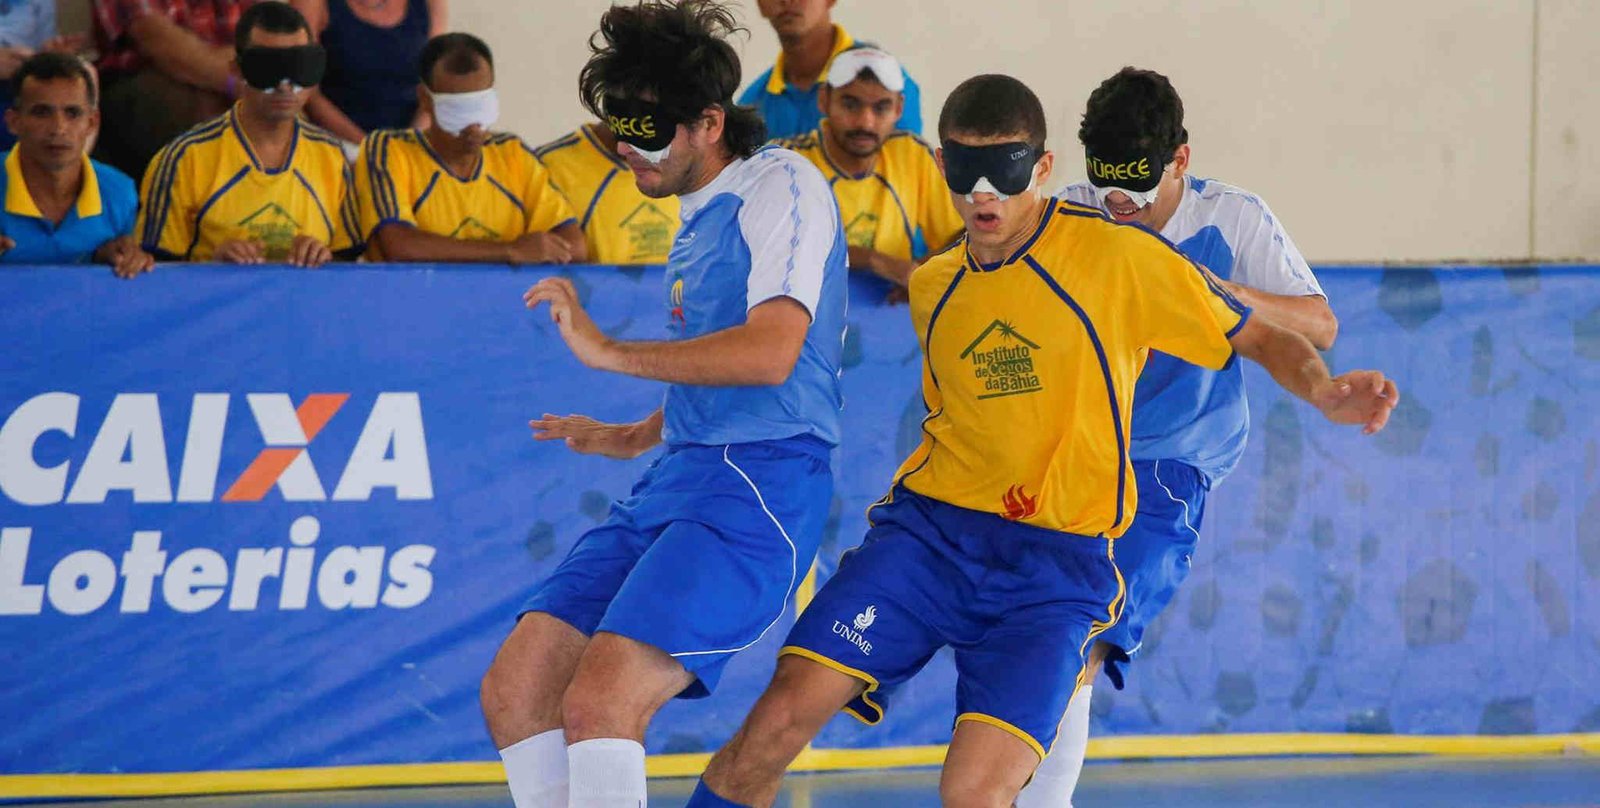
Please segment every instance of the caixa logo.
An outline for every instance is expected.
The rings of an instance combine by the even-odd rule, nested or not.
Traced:
[[[86,456],[75,471],[67,460],[45,466],[36,460],[36,445],[52,432],[79,440],[80,396],[53,391],[33,397],[16,408],[0,427],[0,493],[22,505],[100,504],[114,491],[128,491],[135,503],[253,502],[262,500],[274,487],[289,502],[366,501],[377,488],[390,488],[398,500],[432,500],[433,490],[419,398],[414,392],[380,392],[366,414],[359,437],[339,473],[330,497],[311,455],[313,440],[349,402],[349,393],[317,393],[306,396],[297,407],[286,393],[252,393],[244,396],[264,448],[217,496],[224,437],[234,396],[222,392],[193,395],[176,477],[172,477],[158,396],[146,393],[118,394],[95,430]]]
[[[255,428],[249,435],[238,432],[246,419],[229,415],[236,398],[222,393],[193,394],[180,443],[163,424],[161,402],[154,393],[117,394],[98,424],[80,419],[80,396],[56,391],[32,397],[14,409],[0,426],[0,492],[12,502],[72,516],[72,523],[92,524],[76,506],[104,504],[112,493],[136,504],[261,502],[275,489],[283,503],[366,502],[378,490],[392,491],[396,500],[432,500],[434,495],[420,400],[414,392],[380,392],[367,408],[352,406],[348,393],[317,393],[295,403],[284,393],[252,393],[243,396]],[[287,543],[258,535],[231,535],[237,522],[219,510],[202,541],[227,543],[227,551],[194,545],[195,535],[173,537],[160,529],[137,529],[121,550],[96,541],[98,549],[62,547],[82,536],[38,536],[35,527],[12,523],[14,508],[0,527],[0,616],[39,615],[49,611],[82,616],[108,609],[125,614],[147,613],[158,604],[176,613],[196,613],[223,606],[229,611],[300,610],[315,604],[329,610],[415,607],[432,595],[435,546],[419,542],[392,549],[387,536],[355,547],[324,539],[321,519],[301,514],[288,525]],[[140,528],[157,527],[176,507],[139,509]],[[337,414],[343,419],[338,442],[319,450],[318,437]],[[61,458],[63,444],[78,449],[68,453],[82,462]],[[231,469],[227,477],[219,473],[226,459]],[[323,473],[335,484],[329,495]],[[268,519],[276,521],[281,503]]]

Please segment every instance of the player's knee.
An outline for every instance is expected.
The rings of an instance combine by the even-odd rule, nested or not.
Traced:
[[[516,693],[510,685],[510,678],[499,660],[496,660],[485,673],[481,680],[479,689],[480,707],[486,719],[492,726],[500,715],[504,714],[514,705]]]
[[[636,732],[642,734],[644,722],[639,716],[629,715],[625,699],[621,697],[614,685],[597,684],[580,675],[566,689],[561,700],[562,723],[570,740],[609,737],[629,737]]]

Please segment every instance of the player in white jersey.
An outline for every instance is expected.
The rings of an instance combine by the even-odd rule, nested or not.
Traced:
[[[671,699],[709,696],[729,660],[777,627],[814,557],[826,523],[832,488],[831,455],[840,438],[840,371],[845,329],[847,245],[836,203],[822,174],[794,151],[761,147],[765,126],[753,109],[733,104],[741,67],[727,36],[738,28],[730,12],[716,0],[653,0],[606,10],[578,84],[585,107],[612,128],[639,191],[650,198],[679,197],[682,223],[667,261],[660,311],[672,338],[659,341],[619,341],[599,332],[567,278],[546,277],[524,296],[530,308],[547,308],[568,348],[588,367],[667,383],[663,406],[634,424],[602,424],[581,416],[547,416],[532,423],[538,439],[563,440],[574,451],[633,458],[664,443],[665,449],[637,484],[531,594],[483,682],[482,706],[517,808],[643,808],[646,796],[644,734],[655,713]]]
[[[1156,232],[1218,278],[1222,286],[1257,315],[1303,335],[1319,350],[1331,348],[1338,326],[1319,283],[1288,234],[1259,197],[1236,187],[1188,174],[1191,156],[1181,100],[1165,75],[1128,66],[1104,82],[1091,94],[1079,133],[1090,181],[1067,186],[1056,195],[1069,201],[1103,209],[1113,220],[1140,224]],[[1061,808],[1070,804],[1087,745],[1092,684],[1102,668],[1120,690],[1125,667],[1137,653],[1145,627],[1166,607],[1189,570],[1209,489],[1234,469],[1244,450],[1249,421],[1240,363],[1212,372],[1153,350],[1135,389],[1131,452],[1139,495],[1134,525],[1116,543],[1117,564],[1128,584],[1123,618],[1099,638],[1077,691],[1061,724],[1056,744],[1016,803],[1019,808]]]

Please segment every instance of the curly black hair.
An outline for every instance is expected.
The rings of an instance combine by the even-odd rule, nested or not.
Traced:
[[[1091,152],[1118,152],[1131,147],[1158,150],[1169,155],[1189,140],[1183,124],[1184,114],[1182,100],[1167,77],[1157,72],[1128,66],[1124,68],[1100,84],[1090,96],[1079,131],[1080,142]]]
[[[954,89],[943,105],[938,122],[938,135],[942,141],[954,133],[962,133],[981,137],[1018,136],[1036,150],[1043,151],[1047,137],[1047,124],[1042,105],[1036,94],[1022,82],[1014,77],[998,74],[985,74],[966,79]]]
[[[726,39],[736,33],[745,32],[727,6],[716,0],[643,0],[632,6],[614,6],[602,15],[599,30],[589,39],[592,54],[579,75],[579,93],[585,108],[603,120],[606,95],[630,98],[648,97],[685,122],[697,119],[707,107],[721,107],[725,114],[723,139],[731,155],[743,157],[754,153],[766,140],[765,122],[755,108],[736,105],[733,100],[742,76],[739,56]]]

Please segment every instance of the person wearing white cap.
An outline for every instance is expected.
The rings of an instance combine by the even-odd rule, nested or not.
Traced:
[[[815,129],[820,119],[817,101],[818,92],[832,59],[855,44],[855,40],[842,27],[832,23],[831,12],[836,0],[757,0],[759,12],[771,23],[782,47],[773,66],[759,75],[738,99],[738,104],[758,107],[765,120],[769,138],[785,138],[800,135]],[[922,129],[920,90],[909,74],[903,72],[905,103],[897,125],[901,129],[920,134]]]
[[[955,210],[930,146],[915,134],[895,128],[907,101],[903,68],[894,56],[871,44],[859,44],[835,55],[818,95],[818,110],[825,116],[816,129],[780,144],[807,157],[828,179],[839,206],[849,245],[850,267],[871,272],[900,287],[905,287],[913,269],[923,258],[954,240],[963,231],[962,221]]]

